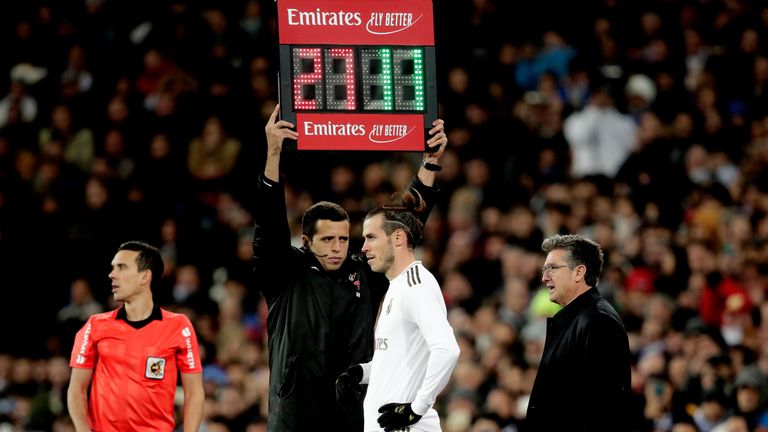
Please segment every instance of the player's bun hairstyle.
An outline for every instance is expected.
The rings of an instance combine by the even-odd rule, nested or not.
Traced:
[[[421,196],[417,191],[411,190],[393,194],[388,203],[370,211],[366,217],[368,219],[379,214],[383,215],[383,219],[382,228],[388,236],[398,229],[402,229],[405,233],[407,237],[409,247],[412,248],[419,244],[423,238],[424,223],[418,218],[425,210],[426,206]]]

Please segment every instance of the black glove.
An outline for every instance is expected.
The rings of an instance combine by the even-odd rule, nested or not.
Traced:
[[[411,408],[411,403],[389,403],[380,407],[378,412],[383,414],[378,419],[379,424],[386,432],[407,427],[416,423],[422,418],[422,415],[415,414]]]
[[[351,402],[356,402],[358,399],[358,395],[362,392],[362,388],[360,382],[363,376],[363,368],[359,365],[354,365],[349,368],[336,379],[336,401],[342,407],[347,405]]]

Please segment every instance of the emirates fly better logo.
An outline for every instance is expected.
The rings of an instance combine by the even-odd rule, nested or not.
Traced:
[[[374,125],[367,138],[372,142],[382,144],[393,143],[406,137],[414,130],[413,126],[409,129],[407,125],[394,124],[382,125]]]
[[[318,7],[313,10],[305,10],[294,8],[287,8],[287,21],[289,26],[327,26],[336,27],[359,26],[365,22],[365,30],[372,35],[387,35],[401,32],[411,27],[421,19],[423,14],[416,16],[409,12],[372,12],[365,18],[361,12],[350,12],[342,10],[328,10]]]
[[[409,136],[413,131],[415,127],[402,124],[373,124],[368,126],[364,124],[344,123],[336,123],[329,121],[323,123],[304,120],[302,130],[304,136],[311,137],[315,136],[320,137],[367,136],[369,141],[376,144],[389,144],[403,139]]]
[[[366,24],[366,29],[369,33],[377,35],[386,35],[400,32],[409,28],[421,19],[422,15],[416,17],[411,13],[396,13],[379,12],[375,13],[372,13]]]

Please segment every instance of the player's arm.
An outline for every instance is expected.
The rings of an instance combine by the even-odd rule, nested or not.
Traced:
[[[445,307],[439,287],[435,285],[431,290],[421,286],[416,290],[410,291],[406,307],[411,317],[417,325],[428,346],[430,352],[424,379],[415,399],[412,404],[413,411],[418,414],[424,414],[434,403],[438,394],[448,382],[459,356],[459,349],[453,330],[447,320]]]
[[[183,428],[184,432],[197,432],[202,421],[204,401],[204,391],[202,373],[181,373],[181,378],[184,395],[183,418]]]
[[[88,402],[87,397],[87,390],[93,375],[93,369],[87,368],[72,368],[69,386],[67,393],[67,406],[76,432],[85,432],[90,430],[89,427],[87,413]]]
[[[446,319],[446,311],[441,292],[435,283],[431,290],[421,284],[408,293],[404,302],[406,313],[417,325],[428,346],[429,352],[429,358],[424,379],[413,401],[399,401],[385,404],[377,410],[381,414],[377,420],[380,426],[387,431],[406,428],[418,422],[434,403],[438,394],[448,382],[459,355],[459,348],[452,329]]]

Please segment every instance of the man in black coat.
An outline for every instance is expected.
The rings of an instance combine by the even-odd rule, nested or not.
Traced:
[[[372,272],[364,260],[348,255],[350,223],[348,213],[337,204],[325,201],[316,204],[306,211],[302,219],[302,248],[292,247],[287,219],[284,191],[279,172],[280,155],[284,138],[297,139],[293,124],[277,119],[278,105],[265,128],[267,139],[267,161],[256,191],[257,204],[254,216],[253,260],[257,283],[268,304],[268,338],[270,374],[268,428],[269,432],[336,431],[362,431],[362,394],[337,404],[335,379],[350,366],[369,361],[373,352],[373,326],[378,305],[389,284],[385,276]],[[427,143],[437,151],[423,155],[425,162],[409,187],[424,200],[429,210],[434,205],[436,190],[433,186],[439,159],[447,142],[442,120],[436,120]]]
[[[553,431],[628,431],[628,407],[630,395],[630,355],[627,335],[619,316],[611,305],[601,297],[596,287],[602,270],[603,254],[598,244],[578,235],[555,235],[543,241],[542,248],[547,255],[542,272],[542,282],[549,288],[549,299],[564,308],[547,321],[547,332],[543,354],[528,404],[526,431],[548,432]]]

